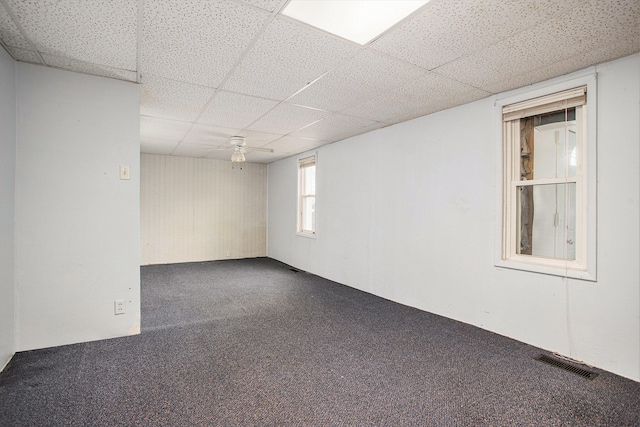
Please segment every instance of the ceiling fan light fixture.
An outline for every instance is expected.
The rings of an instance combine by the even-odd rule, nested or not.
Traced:
[[[245,162],[245,157],[241,150],[237,148],[233,153],[231,157],[231,161],[235,163]]]

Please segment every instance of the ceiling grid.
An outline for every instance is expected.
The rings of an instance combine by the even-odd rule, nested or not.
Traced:
[[[603,62],[640,52],[640,3],[636,0],[433,0],[364,46],[351,42],[281,14],[289,0],[46,0],[0,0],[0,46],[17,60],[141,84],[141,152],[229,160],[233,149],[228,138],[238,135],[245,137],[246,145],[263,151],[247,150],[246,159],[250,162],[268,163],[356,135],[576,71]]]

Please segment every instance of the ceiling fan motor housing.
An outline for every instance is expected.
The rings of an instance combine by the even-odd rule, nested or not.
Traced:
[[[229,139],[230,144],[234,145],[237,147],[243,147],[246,145],[245,138],[240,136],[234,136]]]

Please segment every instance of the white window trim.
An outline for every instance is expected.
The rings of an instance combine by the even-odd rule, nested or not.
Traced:
[[[317,184],[318,156],[316,152],[311,154],[308,154],[298,157],[296,162],[297,184],[297,211],[296,215],[297,219],[296,224],[296,235],[302,237],[315,239],[317,234],[317,223],[314,224],[314,230],[313,232],[302,230],[302,199],[301,194],[302,180],[300,172],[301,165],[307,161],[307,163],[313,162],[316,167],[316,190],[314,195],[317,204]],[[311,161],[308,159],[314,159]]]
[[[581,73],[511,92],[498,96],[495,103],[496,125],[496,141],[499,147],[497,151],[495,245],[494,266],[590,281],[596,281],[597,264],[597,202],[596,198],[597,182],[597,76],[592,68]],[[508,259],[503,259],[503,238],[511,238],[503,235],[503,220],[505,213],[504,177],[503,134],[503,107],[508,105],[575,88],[581,86],[587,86],[586,129],[586,137],[583,143],[586,155],[582,170],[584,187],[581,196],[587,199],[581,210],[583,217],[583,233],[585,237],[581,243],[584,254],[584,265],[578,266],[564,260],[553,260],[536,257],[511,255]]]

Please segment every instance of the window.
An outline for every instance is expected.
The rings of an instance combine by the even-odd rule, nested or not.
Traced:
[[[304,158],[298,160],[298,233],[302,235],[311,236],[315,236],[315,225],[316,173],[316,155]]]
[[[591,103],[591,94],[586,84],[561,91],[502,105],[502,174],[503,178],[502,203],[501,258],[497,264],[502,266],[576,278],[595,280],[595,203],[595,193],[594,168],[589,169],[589,162],[595,163],[594,135],[590,135],[588,108],[596,108]]]

